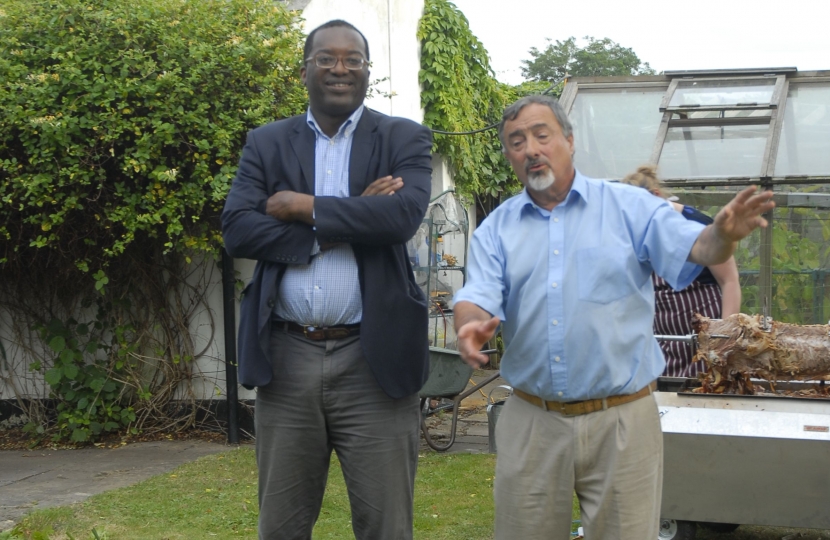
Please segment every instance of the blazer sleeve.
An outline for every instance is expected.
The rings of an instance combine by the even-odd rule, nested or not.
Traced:
[[[286,179],[287,170],[278,163],[279,148],[275,155],[272,148],[281,144],[272,132],[254,130],[248,134],[247,141],[242,153],[237,173],[230,190],[221,217],[223,237],[226,249],[231,256],[285,264],[308,264],[315,236],[312,226],[298,222],[283,222],[265,213],[267,199],[277,189],[269,188],[269,179],[272,186],[287,186],[280,189],[298,188],[299,180]],[[270,147],[272,151],[263,151],[263,146]],[[299,167],[296,175],[300,176]]]
[[[388,145],[389,161],[388,170],[382,166],[378,177],[389,175],[403,178],[404,187],[390,196],[315,197],[315,225],[318,238],[324,241],[335,241],[355,244],[378,245],[401,244],[413,237],[423,219],[428,206],[431,188],[431,155],[432,139],[430,129],[409,120],[397,119],[389,131],[379,136],[387,138],[383,145]],[[366,180],[367,185],[377,178]]]

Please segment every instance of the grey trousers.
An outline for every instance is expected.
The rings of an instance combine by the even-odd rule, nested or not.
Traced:
[[[391,399],[379,387],[365,360],[358,336],[341,340],[311,341],[283,330],[272,330],[271,339],[273,382],[257,391],[255,415],[257,465],[259,472],[259,540],[309,540],[320,510],[326,485],[332,449],[336,452],[342,467],[350,502],[353,532],[358,540],[410,540],[412,536],[414,480],[418,458],[420,413],[417,394],[396,400]]]
[[[510,398],[501,413],[496,428],[498,453],[494,487],[496,540],[570,540],[572,494],[577,493],[586,540],[642,540],[658,538],[662,482],[662,433],[655,399],[650,395],[638,400],[601,411],[569,417],[553,411],[546,411],[517,397]]]

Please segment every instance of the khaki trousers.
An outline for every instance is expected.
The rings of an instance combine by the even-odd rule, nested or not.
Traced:
[[[417,394],[396,400],[389,397],[379,387],[364,357],[359,336],[338,340],[312,341],[283,330],[271,330],[273,381],[267,386],[258,388],[255,407],[256,454],[259,477],[259,540],[309,540],[320,511],[328,475],[331,452],[336,451],[342,468],[349,497],[354,535],[358,540],[412,540],[414,482],[419,444],[419,400]]]
[[[574,490],[578,496],[586,540],[644,540],[658,537],[663,468],[662,461],[663,449],[661,428],[655,399],[650,395],[638,400],[602,411],[570,417],[535,406],[517,397],[510,398],[504,407],[496,427],[496,440],[498,451],[494,490],[496,517],[495,540],[569,540],[572,520],[572,499]]]

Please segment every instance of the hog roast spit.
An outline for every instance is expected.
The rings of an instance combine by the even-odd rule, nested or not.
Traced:
[[[830,365],[830,325],[799,327],[773,322],[767,317],[740,315],[721,320],[698,319],[695,334],[688,336],[656,336],[660,339],[684,340],[697,349],[696,357],[706,356],[711,369],[699,379],[659,378],[656,396],[664,438],[664,475],[660,538],[681,540],[694,538],[697,523],[726,532],[741,524],[830,529],[830,401],[824,379],[830,375],[823,367]],[[747,396],[735,392],[753,392]]]

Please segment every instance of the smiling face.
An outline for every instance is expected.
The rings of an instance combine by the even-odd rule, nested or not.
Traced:
[[[528,190],[533,198],[538,200],[542,206],[550,206],[541,202],[561,201],[568,192],[575,174],[572,158],[574,148],[572,135],[565,137],[553,112],[546,104],[532,103],[522,108],[515,119],[506,121],[503,127],[505,154],[520,181]]]
[[[363,39],[360,34],[348,27],[337,26],[318,30],[314,35],[310,54],[301,71],[301,77],[308,91],[310,106],[316,120],[328,135],[333,135],[342,124],[364,101],[368,86],[369,71],[366,63],[361,69],[353,70],[347,69],[342,60],[349,56],[359,55],[366,59],[367,53]],[[331,55],[339,59],[333,68],[318,68],[313,58],[319,54]]]

